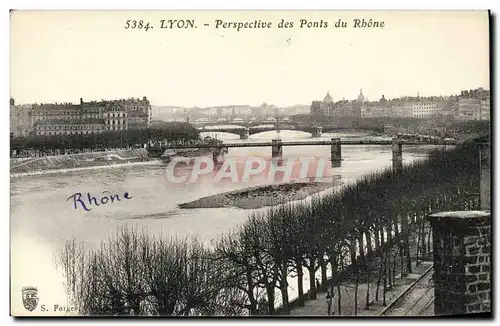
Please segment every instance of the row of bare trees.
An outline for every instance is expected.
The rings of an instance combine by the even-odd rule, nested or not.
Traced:
[[[375,301],[386,303],[386,291],[394,284],[397,270],[402,275],[412,272],[412,261],[419,260],[429,254],[431,235],[424,218],[433,211],[475,209],[478,205],[474,194],[479,192],[479,163],[477,157],[477,144],[470,142],[447,152],[435,151],[425,160],[406,167],[398,176],[389,170],[369,175],[356,183],[347,185],[341,190],[328,195],[314,197],[298,204],[288,204],[276,206],[262,213],[252,213],[244,225],[222,235],[209,247],[197,240],[168,240],[132,230],[123,229],[97,249],[87,249],[73,241],[68,243],[59,260],[62,266],[71,298],[82,313],[92,315],[134,314],[149,315],[196,315],[289,314],[292,305],[303,305],[307,296],[313,300],[317,296],[316,273],[320,273],[320,288],[337,289],[338,308],[342,307],[341,284],[354,284],[356,299],[358,295],[358,284],[367,282],[366,309],[371,305],[370,284],[376,287]],[[297,277],[299,298],[291,304],[289,296],[289,281]],[[307,295],[303,288],[307,277],[310,283]],[[356,300],[354,314],[358,310]]]

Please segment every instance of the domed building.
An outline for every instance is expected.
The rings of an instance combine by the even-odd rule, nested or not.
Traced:
[[[329,93],[329,90],[323,100],[323,103],[333,103],[333,99]]]
[[[323,101],[313,101],[311,107],[311,114],[318,115],[329,115],[334,106],[334,102],[333,99],[328,91],[324,98],[323,97]]]

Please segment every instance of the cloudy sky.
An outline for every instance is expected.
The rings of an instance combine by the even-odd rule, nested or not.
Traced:
[[[80,97],[89,100],[147,96],[154,105],[202,106],[236,104],[260,105],[263,101],[279,105],[304,104],[322,98],[328,90],[335,100],[356,98],[361,87],[367,99],[378,100],[383,93],[387,99],[404,95],[442,95],[457,94],[460,90],[480,87],[489,88],[489,32],[487,12],[433,12],[417,11],[411,12],[281,11],[226,12],[90,11],[18,12],[11,15],[11,95],[18,103],[47,102],[78,102]],[[229,22],[262,20],[274,24],[270,29],[252,29],[242,30],[215,28],[215,19]],[[160,29],[161,19],[194,19],[197,29]],[[148,31],[125,29],[125,21],[134,19],[148,21],[153,28]],[[384,28],[352,28],[355,18],[385,22]],[[300,28],[300,19],[328,23],[328,28]],[[276,28],[281,19],[295,23],[293,28]],[[333,23],[339,19],[347,22],[348,28],[335,28]]]

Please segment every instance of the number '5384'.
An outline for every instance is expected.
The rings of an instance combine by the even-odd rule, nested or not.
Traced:
[[[146,22],[142,20],[127,20],[125,23],[125,29],[136,29],[148,31],[148,30],[153,28],[150,24],[149,22]]]

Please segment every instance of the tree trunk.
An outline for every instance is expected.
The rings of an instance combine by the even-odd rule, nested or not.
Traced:
[[[275,306],[274,308],[275,297],[274,286],[270,285],[271,284],[266,284],[266,290],[268,298],[268,314],[270,315],[274,315],[275,313]]]
[[[432,250],[430,242],[431,242],[431,231],[429,231],[427,238],[427,244],[428,254],[429,256]]]
[[[367,256],[369,257],[373,257],[372,240],[372,239],[370,231],[367,231],[365,232],[367,244]]]
[[[407,267],[406,272],[408,273],[412,273],[411,253],[410,250],[409,241],[408,243],[407,241],[406,246],[407,251],[406,249],[407,256],[406,263]]]
[[[282,297],[282,314],[285,315],[289,315],[290,311],[289,305],[289,301],[287,289],[287,284],[286,280],[280,282],[280,290]]]
[[[375,299],[378,303],[379,299],[379,288],[381,281],[383,271],[383,267],[385,263],[383,253],[381,258],[378,275],[377,280],[376,292],[375,297]]]
[[[417,242],[416,247],[417,245],[416,252],[416,261],[417,267],[419,264],[419,258],[420,244],[422,237],[422,227],[420,226],[418,227],[417,236]]]
[[[387,240],[387,244],[388,242],[389,246],[392,246],[393,244],[392,227],[392,225],[390,222],[386,228]]]
[[[425,221],[423,221],[422,224],[422,261],[426,259],[427,255],[426,237],[425,226]]]
[[[384,261],[384,280],[383,297],[383,301],[382,305],[385,306],[386,306],[386,301],[387,283],[387,272],[388,268],[387,267],[388,254],[387,252]]]
[[[300,259],[296,261],[297,268],[298,286],[299,306],[304,306],[304,299],[303,280],[303,266],[301,261]]]
[[[381,248],[379,232],[377,229],[374,233],[375,245],[375,251],[377,256],[379,256],[381,252]]]
[[[355,239],[351,239],[351,245],[349,247],[351,261],[351,265],[352,264],[356,263],[356,241]]]
[[[406,261],[406,272],[411,273],[412,269],[411,264],[410,250],[409,241],[410,236],[409,227],[409,217],[406,211],[405,210],[401,216],[402,229],[403,237],[404,253],[407,258]]]
[[[396,268],[397,260],[396,261],[397,255],[397,251],[396,254],[393,258],[393,262],[392,279],[392,285],[396,284],[395,283]]]
[[[393,217],[395,219],[393,220],[394,226],[394,237],[396,240],[397,242],[400,238],[399,225],[398,226],[399,222],[398,215],[396,214],[395,213]]]
[[[326,285],[328,280],[327,277],[327,264],[324,258],[325,257],[320,257],[319,259],[321,271],[321,285],[323,289]]]
[[[364,246],[364,236],[362,232],[359,238],[358,237],[359,245],[359,253],[360,259],[363,263],[365,261]]]
[[[310,299],[315,299],[317,298],[316,293],[315,276],[314,263],[315,263],[314,260],[311,260],[310,262],[310,266],[308,267],[310,282],[310,289],[309,293],[310,295]]]
[[[400,264],[401,272],[401,279],[403,279],[405,273],[403,273],[404,265],[404,253],[403,246],[400,246],[399,250],[401,262]]]
[[[381,255],[383,256],[386,250],[385,248],[386,244],[385,239],[384,230],[385,229],[381,228],[380,235],[380,241]]]
[[[355,284],[354,302],[354,316],[357,316],[358,300],[358,290],[359,278],[358,271],[356,271]]]
[[[257,311],[257,301],[253,290],[254,288],[254,284],[249,266],[247,266],[246,270],[246,274],[248,291],[246,291],[250,302],[250,314],[256,315]]]
[[[340,317],[342,312],[341,307],[341,287],[340,282],[337,282],[338,301],[338,314]]]
[[[368,310],[369,310],[370,302],[369,304],[370,296],[370,286],[371,276],[371,272],[369,269],[367,272],[367,289],[366,300],[365,309]]]
[[[338,272],[338,258],[332,255],[329,260],[330,260],[331,270],[332,275],[332,279],[333,281],[334,277]]]

